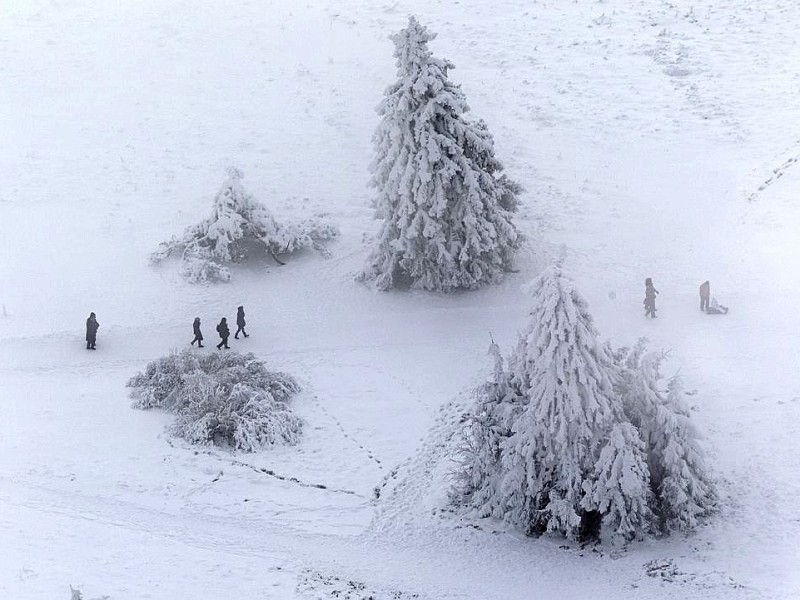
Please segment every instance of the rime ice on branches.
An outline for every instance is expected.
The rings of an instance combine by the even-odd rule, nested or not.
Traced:
[[[671,380],[666,391],[661,388],[658,368],[664,355],[644,354],[644,344],[614,353],[599,340],[586,303],[559,266],[545,271],[531,284],[532,304],[529,321],[505,367],[495,347],[494,379],[477,390],[476,407],[466,426],[456,499],[474,509],[476,516],[501,518],[531,534],[553,532],[575,539],[595,537],[624,541],[649,532],[691,528],[714,508],[715,496],[696,431],[691,422],[676,379]]]
[[[151,256],[151,262],[160,263],[171,255],[180,253],[182,264],[182,273],[192,284],[230,280],[231,276],[228,265],[241,262],[257,256],[270,256],[283,265],[280,256],[310,247],[327,256],[324,244],[338,235],[338,229],[323,218],[318,217],[294,223],[279,223],[267,208],[246,191],[241,182],[243,174],[235,168],[229,168],[226,180],[214,199],[212,214],[197,224],[186,229],[183,235],[161,244],[160,249]]]
[[[373,281],[379,289],[406,286],[436,291],[476,288],[499,280],[508,269],[521,240],[511,220],[522,188],[502,174],[503,166],[495,157],[493,139],[484,121],[468,119],[465,115],[469,111],[463,91],[447,78],[453,63],[433,56],[427,44],[436,36],[411,16],[407,27],[394,36],[398,80],[388,88],[377,110],[382,119],[374,135],[375,157],[371,167],[371,185],[378,192],[374,202],[377,217],[383,220],[379,235],[359,279]]]

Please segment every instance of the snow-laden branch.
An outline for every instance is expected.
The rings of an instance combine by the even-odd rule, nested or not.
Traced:
[[[239,170],[230,167],[227,178],[214,200],[212,214],[201,222],[186,229],[182,236],[173,238],[161,244],[158,250],[151,255],[151,262],[157,264],[172,256],[179,255],[182,262],[181,273],[192,283],[230,281],[231,274],[227,265],[239,263],[256,256],[270,256],[282,265],[281,256],[305,249],[314,249],[327,257],[328,252],[324,244],[338,235],[338,229],[325,218],[317,217],[291,223],[279,223],[268,209],[245,190],[241,182],[243,175]]]

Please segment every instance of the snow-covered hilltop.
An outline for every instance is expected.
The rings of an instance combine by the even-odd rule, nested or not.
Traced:
[[[800,319],[793,307],[799,301],[800,137],[798,10],[789,0],[552,2],[515,0],[443,2],[354,0],[232,4],[167,0],[121,3],[32,1],[5,6],[0,23],[0,209],[0,403],[6,423],[0,441],[0,597],[69,599],[71,584],[86,599],[326,598],[515,599],[532,598],[796,598],[800,593],[797,511],[800,419]],[[670,350],[662,375],[679,375],[715,481],[718,512],[693,532],[619,545],[582,545],[557,536],[527,537],[501,520],[471,519],[448,509],[450,446],[475,401],[472,390],[493,379],[490,340],[508,358],[532,306],[523,286],[559,259],[574,277],[602,336],[618,349],[646,335],[651,350]],[[391,36],[407,26],[410,14],[439,36],[426,42],[434,56],[454,63],[446,78],[461,90],[474,118],[472,164],[522,186],[508,239],[514,255],[487,257],[491,269],[478,290],[441,294],[417,290],[379,292],[356,280],[380,240],[381,222],[374,220],[377,108],[398,76]],[[291,400],[294,443],[248,454],[190,443],[169,433],[173,415],[133,409],[125,383],[155,359],[189,347],[194,317],[202,318],[208,353],[217,352],[213,325],[245,305],[249,338],[230,340],[232,350],[255,355],[269,373],[290,373],[300,390]],[[281,225],[324,214],[339,229],[323,260],[315,252],[292,254],[283,268],[268,253],[289,238],[259,234],[269,260],[232,264],[230,284],[191,285],[176,268],[152,268],[146,258],[161,243],[206,216],[229,164],[247,174],[246,192],[269,208],[259,223]],[[731,313],[715,317],[699,311],[698,286],[705,280]],[[644,319],[642,301],[647,276],[658,289],[658,319]],[[82,325],[91,311],[100,323],[96,352],[86,352]],[[504,195],[484,178],[479,197]],[[420,269],[439,282],[433,263],[419,260]]]

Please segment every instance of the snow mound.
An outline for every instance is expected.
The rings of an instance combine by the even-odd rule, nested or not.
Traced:
[[[414,455],[394,468],[373,491],[379,502],[372,525],[374,530],[389,531],[394,535],[402,535],[417,529],[423,529],[435,521],[441,526],[447,526],[439,517],[449,511],[452,482],[451,477],[463,438],[463,430],[470,417],[469,410],[471,399],[460,397],[442,406],[435,423]]]

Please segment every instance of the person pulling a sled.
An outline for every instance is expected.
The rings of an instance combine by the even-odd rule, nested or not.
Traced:
[[[96,349],[96,335],[99,328],[99,324],[97,320],[94,312],[91,312],[86,322],[86,348],[94,350]]]
[[[646,278],[645,287],[646,285],[645,294],[645,298],[643,302],[645,310],[645,317],[649,316],[652,318],[656,318],[656,311],[655,302],[656,296],[659,292],[654,287],[651,278]]]
[[[237,340],[240,332],[244,335],[245,338],[249,337],[244,329],[246,324],[244,310],[243,306],[239,306],[237,310],[237,316],[236,320],[237,324],[237,330],[234,336]]]
[[[194,339],[190,343],[190,345],[194,345],[197,341],[199,349],[204,347],[202,343],[203,337],[200,327],[201,323],[200,317],[196,317],[193,322],[193,327]]]
[[[707,279],[699,288],[700,300],[700,311],[705,311],[709,308],[710,288],[710,283]]]
[[[218,350],[224,346],[225,349],[229,349],[228,343],[228,339],[230,334],[226,319],[227,318],[223,317],[220,322],[217,326],[216,329],[222,341],[216,346]]]

